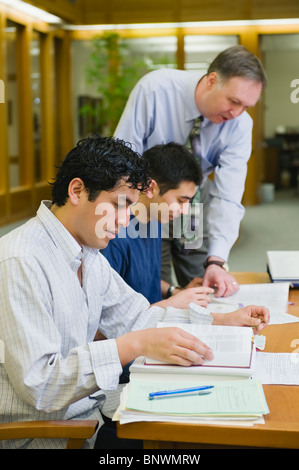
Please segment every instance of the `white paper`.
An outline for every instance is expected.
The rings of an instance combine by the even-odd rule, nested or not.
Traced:
[[[228,425],[237,426],[252,426],[255,424],[265,424],[264,416],[260,416],[255,418],[251,417],[243,418],[245,417],[240,418],[236,417],[232,418],[227,417],[223,418],[217,417],[213,418],[209,417],[198,417],[168,416],[155,414],[153,415],[146,413],[134,412],[130,410],[126,409],[126,405],[129,392],[130,384],[127,384],[123,389],[120,398],[120,404],[113,417],[113,421],[117,421],[121,424],[125,424],[133,422],[175,422],[187,424],[208,424],[230,426]]]
[[[255,284],[241,285],[239,291],[229,297],[216,298],[213,294],[212,301],[208,306],[208,311],[216,313],[227,313],[249,305],[254,305],[263,306],[269,310],[270,314],[270,320],[269,324],[278,324],[298,322],[299,318],[289,314],[285,313],[288,305],[289,289],[289,283],[273,283]]]
[[[256,365],[253,377],[258,380],[263,384],[276,384],[295,385],[299,385],[299,353],[294,352],[292,353],[273,353],[257,352],[256,357]]]
[[[276,314],[270,315],[270,320],[269,325],[278,324],[295,323],[299,321],[299,317],[297,317],[288,313],[279,313],[281,314]]]
[[[298,282],[299,278],[299,251],[267,251],[267,259],[269,270],[273,280],[277,280],[296,281]]]

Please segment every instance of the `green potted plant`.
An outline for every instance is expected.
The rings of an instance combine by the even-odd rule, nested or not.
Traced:
[[[85,105],[79,105],[80,109],[80,113],[85,119],[89,120],[89,131],[97,131],[105,135],[112,135],[120,118],[130,92],[139,78],[146,73],[149,69],[144,60],[133,58],[129,51],[128,42],[120,37],[118,33],[112,32],[106,32],[99,36],[95,36],[92,40],[91,64],[86,71],[86,76],[88,83],[96,84],[97,91],[99,95],[99,99],[86,100]]]

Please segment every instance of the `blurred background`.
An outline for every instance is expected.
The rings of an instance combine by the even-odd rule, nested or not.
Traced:
[[[243,44],[262,59],[268,78],[268,84],[259,103],[250,113],[254,120],[253,145],[243,202],[246,208],[246,214],[241,225],[240,236],[231,253],[230,264],[232,270],[264,270],[266,249],[298,249],[299,199],[299,6],[298,0],[258,0],[210,0],[204,3],[193,0],[153,0],[149,3],[135,0],[106,2],[97,0],[40,0],[23,2],[19,0],[0,0],[0,193],[0,236],[34,214],[41,200],[50,198],[49,182],[55,174],[55,167],[80,138],[93,131],[112,134],[130,91],[141,76],[151,70],[162,67],[176,68],[202,72],[220,51],[234,44]]]

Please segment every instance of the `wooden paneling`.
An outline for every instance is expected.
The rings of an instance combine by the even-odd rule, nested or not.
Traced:
[[[55,82],[56,130],[56,159],[55,164],[62,160],[71,149],[74,143],[73,130],[74,120],[72,104],[72,87],[71,64],[71,37],[68,32],[64,32],[63,37],[55,39]]]
[[[5,225],[3,224],[7,223],[7,194],[5,193],[1,194],[0,195],[0,225]]]
[[[32,190],[29,186],[28,188],[18,188],[10,192],[10,206],[12,214],[19,214],[25,217],[29,214],[31,214],[33,205],[32,202]]]
[[[16,58],[16,68],[18,76],[17,90],[18,108],[17,116],[18,122],[18,150],[15,156],[19,164],[20,179],[19,186],[10,187],[8,145],[7,103],[0,103],[0,225],[8,224],[24,218],[34,215],[41,200],[51,198],[51,188],[48,182],[52,179],[56,172],[55,166],[58,162],[73,145],[73,120],[71,103],[70,42],[67,31],[56,30],[44,23],[13,10],[0,4],[0,78],[4,83],[4,89],[7,82],[7,60],[5,28],[7,19],[14,21],[17,25]],[[34,30],[41,33],[40,51],[42,136],[41,144],[42,166],[42,181],[37,183],[34,170],[33,123],[31,65],[31,49]],[[58,128],[59,130],[59,147],[58,144]],[[59,47],[56,46],[59,41]]]
[[[44,180],[47,180],[53,176],[55,147],[55,131],[54,127],[55,115],[54,77],[54,72],[53,67],[54,63],[53,58],[53,38],[51,34],[43,35],[42,33],[41,38],[41,97],[42,113],[42,140],[41,153],[43,157],[42,159]]]
[[[250,0],[250,10],[251,18],[256,19],[263,19],[267,18],[271,19],[276,18],[299,18],[299,4],[298,0]]]
[[[104,0],[26,0],[27,2],[43,9],[58,16],[71,23],[78,24],[117,24],[136,23],[202,21],[237,20],[275,18],[299,18],[299,4],[298,0],[247,0],[211,0],[204,2],[197,0],[152,0],[148,2],[137,0],[112,0],[108,2]]]
[[[104,24],[106,23],[115,24],[157,22],[170,22],[232,20],[299,17],[299,2],[296,0],[287,0],[283,2],[279,0],[211,0],[205,2],[201,2],[197,0],[152,0],[149,2],[142,2],[138,0],[128,0],[124,2],[121,0],[111,0],[108,3],[103,0],[84,0],[82,7],[82,24]]]
[[[51,200],[51,195],[52,187],[46,182],[35,185],[34,192],[34,197],[35,201],[34,203],[34,207],[36,210],[39,206],[41,201],[44,200]]]
[[[1,144],[0,149],[0,191],[7,192],[8,180],[8,162],[7,139],[7,103],[0,103],[0,140]],[[6,62],[6,50],[4,46],[5,42],[5,37],[4,28],[6,24],[6,18],[4,14],[0,11],[0,45],[1,43],[0,52],[0,78],[4,83],[4,95],[5,93],[5,84],[7,83],[6,76],[6,69],[4,65]],[[0,204],[0,214],[6,214],[6,208],[4,204]],[[4,100],[5,102],[5,95]]]
[[[82,5],[87,2],[84,0],[24,0],[33,5],[60,17],[65,20],[72,23],[78,23],[82,22]]]
[[[264,138],[263,133],[263,115],[262,102],[260,100],[255,107],[250,109],[249,112],[253,120],[252,149],[252,154],[249,160],[243,200],[243,204],[247,206],[251,205],[255,205],[259,203],[259,190],[261,182],[260,169],[259,165],[263,158],[262,154],[263,142]],[[239,36],[240,40],[240,43],[246,47],[257,56],[260,57],[259,42],[259,36],[257,32],[254,28],[244,28]]]
[[[19,147],[19,158],[20,180],[20,185],[32,185],[33,181],[33,130],[32,107],[31,86],[30,63],[30,42],[32,30],[31,25],[24,26],[19,26],[17,33],[17,53],[18,75],[20,79],[17,84],[18,88],[18,104],[19,102],[18,117]]]

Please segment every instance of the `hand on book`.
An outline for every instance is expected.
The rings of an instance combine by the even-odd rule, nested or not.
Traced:
[[[116,342],[121,363],[123,365],[140,356],[145,356],[170,364],[174,364],[183,366],[198,365],[202,365],[205,360],[212,360],[214,356],[210,347],[194,335],[180,328],[174,327],[157,328],[140,330],[128,333],[116,339]]]
[[[260,306],[251,305],[229,313],[222,314],[218,313],[212,314],[214,319],[213,324],[235,326],[248,326],[253,328],[257,332],[261,330],[268,325],[270,318],[269,310],[267,308]]]

